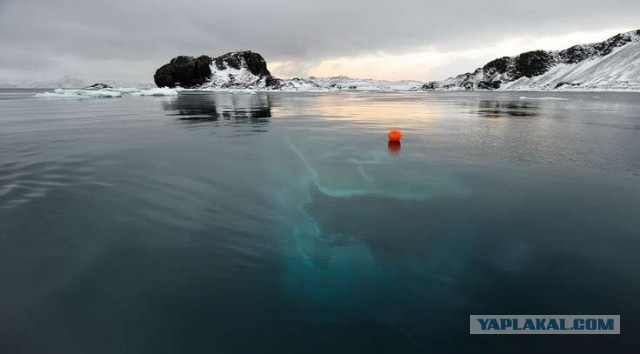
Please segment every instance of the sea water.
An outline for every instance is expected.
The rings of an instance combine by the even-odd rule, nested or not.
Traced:
[[[640,328],[640,95],[636,93],[266,93],[256,92],[184,94],[174,97],[136,97],[77,99],[34,97],[39,90],[0,90],[0,353],[453,353],[493,351],[532,353],[548,350],[621,352],[640,345],[635,334]],[[469,314],[529,315],[536,314],[622,315],[622,336],[469,336]],[[398,128],[404,133],[401,146],[388,146],[386,132]]]

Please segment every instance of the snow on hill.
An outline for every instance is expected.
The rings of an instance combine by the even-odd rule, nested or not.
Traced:
[[[534,51],[521,54],[515,57],[505,57],[496,59],[471,73],[464,74],[438,82],[430,82],[421,87],[426,90],[469,90],[473,89],[500,90],[640,90],[640,30],[615,35],[604,42],[582,45],[577,45],[561,51]]]
[[[597,57],[574,64],[559,64],[540,76],[532,78],[523,77],[505,85],[504,89],[510,90],[533,89],[574,89],[578,88],[587,89],[607,89],[622,90],[627,89],[640,90],[640,40],[616,49],[609,55],[602,57]]]

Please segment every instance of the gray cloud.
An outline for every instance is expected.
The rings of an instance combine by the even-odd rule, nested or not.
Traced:
[[[408,52],[428,46],[447,51],[493,44],[509,36],[528,35],[558,35],[575,31],[640,27],[637,16],[640,11],[640,2],[633,0],[596,0],[538,1],[456,0],[443,1],[405,0],[379,2],[367,0],[329,0],[319,1],[297,0],[169,1],[153,0],[101,1],[73,0],[0,0],[0,72],[21,75],[33,74],[35,67],[45,75],[55,75],[62,63],[71,61],[64,70],[73,71],[74,63],[81,63],[85,71],[95,71],[95,77],[114,77],[131,76],[132,80],[148,80],[156,67],[177,54],[203,54],[218,55],[232,50],[251,49],[262,53],[269,61],[280,60],[299,62],[301,67],[325,58],[359,55],[379,51],[390,53]],[[137,72],[143,63],[150,66],[147,72]]]

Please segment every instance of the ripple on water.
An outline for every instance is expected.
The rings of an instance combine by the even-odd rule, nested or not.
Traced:
[[[44,197],[57,188],[70,188],[89,185],[109,185],[97,180],[93,173],[94,169],[92,165],[95,158],[80,155],[57,160],[37,161],[26,159],[3,162],[0,166],[0,208],[11,209]]]

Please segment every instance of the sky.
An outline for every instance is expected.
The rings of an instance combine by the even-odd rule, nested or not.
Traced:
[[[374,1],[370,0],[170,0],[118,0],[102,1],[80,0],[0,0],[0,82],[55,81],[65,77],[81,79],[90,83],[101,81],[151,83],[156,69],[177,55],[218,55],[237,50],[252,50],[264,56],[272,73],[279,78],[344,75],[358,78],[436,80],[471,71],[492,59],[536,49],[562,49],[575,44],[601,41],[617,33],[640,29],[640,0],[525,0],[464,0],[431,1],[427,0]]]

